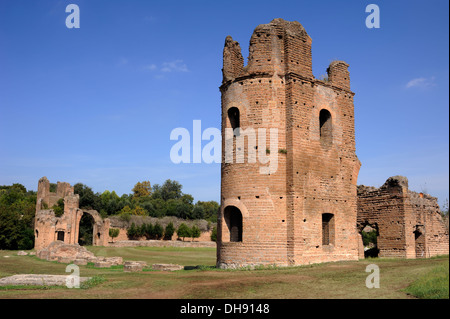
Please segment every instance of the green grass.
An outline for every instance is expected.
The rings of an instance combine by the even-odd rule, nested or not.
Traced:
[[[432,270],[421,276],[409,286],[404,291],[418,298],[423,299],[449,299],[449,264],[443,264],[432,269]]]
[[[73,298],[94,299],[123,298],[173,298],[210,299],[221,298],[244,299],[252,298],[261,299],[304,299],[308,298],[327,299],[395,299],[424,298],[448,298],[448,256],[426,259],[383,259],[373,258],[357,261],[327,263],[292,267],[263,266],[252,269],[223,270],[215,268],[216,252],[215,248],[143,247],[87,247],[98,256],[112,257],[117,256],[127,260],[147,261],[149,267],[137,273],[124,272],[122,266],[115,266],[108,268],[96,268],[91,264],[80,267],[80,276],[93,278],[80,289],[69,289],[65,287],[3,287],[0,291],[0,298]],[[65,271],[66,264],[51,262],[28,256],[18,256],[13,251],[0,251],[0,277],[18,274],[51,274],[68,275]],[[364,285],[368,274],[365,270],[368,264],[377,264],[380,270],[380,289],[369,289]],[[185,270],[170,272],[155,271],[150,268],[153,263],[173,263],[185,266]],[[418,293],[419,288],[426,293]]]
[[[104,247],[90,246],[86,248],[92,252],[97,256],[109,257],[120,256],[125,260],[145,261],[149,265],[158,263],[177,264],[190,267],[200,265],[211,266],[215,266],[216,262],[216,248],[207,248],[203,247],[199,248],[189,247],[122,247],[118,248],[114,247]]]
[[[80,284],[80,288],[83,289],[88,289],[96,286],[106,281],[107,279],[103,276],[97,276],[99,275],[91,277],[89,280],[88,280]]]

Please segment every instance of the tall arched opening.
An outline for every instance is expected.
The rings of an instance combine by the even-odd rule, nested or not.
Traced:
[[[95,221],[92,215],[91,215],[87,213],[83,213],[82,217],[81,217],[78,229],[79,229],[78,242],[79,245],[84,246],[89,246],[93,245],[94,231],[94,227]]]
[[[331,114],[328,110],[324,109],[323,108],[320,112],[319,116],[320,134],[320,140],[322,145],[326,147],[328,147],[332,145],[332,118]]]
[[[236,207],[234,206],[227,206],[224,210],[224,219],[230,235],[229,241],[232,242],[242,242],[243,225],[242,218],[242,214],[240,210]]]

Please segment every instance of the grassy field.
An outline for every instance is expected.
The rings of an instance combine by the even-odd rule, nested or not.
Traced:
[[[424,298],[448,298],[449,286],[448,282],[449,262],[448,256],[426,259],[411,260],[399,259],[369,259],[351,262],[339,262],[295,267],[258,269],[254,270],[224,270],[214,269],[216,254],[215,248],[165,248],[147,247],[121,248],[87,247],[98,256],[120,256],[127,260],[144,260],[150,265],[154,263],[174,263],[186,266],[184,270],[173,272],[145,271],[138,273],[126,273],[121,266],[106,269],[89,266],[80,266],[80,276],[95,277],[95,282],[88,289],[70,289],[63,287],[0,287],[0,298],[153,298],[188,298],[192,299],[221,298],[233,298],[246,299],[250,298],[299,299],[303,298],[332,299],[391,299]],[[17,256],[15,251],[0,251],[0,278],[16,274],[53,274],[66,275],[65,270],[66,265],[42,260],[32,256]],[[380,270],[380,288],[368,289],[364,283],[368,274],[365,270],[368,264],[377,264]]]

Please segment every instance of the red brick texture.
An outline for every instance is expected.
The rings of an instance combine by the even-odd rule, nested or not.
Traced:
[[[358,186],[358,228],[360,232],[367,224],[378,230],[377,245],[380,257],[425,258],[449,253],[449,235],[441,216],[439,206],[436,198],[426,194],[421,194],[408,190],[408,181],[406,177],[396,176],[388,179],[384,185],[379,188]]]
[[[339,61],[333,62],[328,69],[329,81],[325,82],[315,79],[312,74],[311,39],[300,23],[275,19],[271,23],[258,26],[251,37],[250,42],[248,65],[244,67],[239,45],[228,36],[224,48],[222,95],[222,133],[232,125],[227,111],[233,107],[239,109],[241,129],[278,128],[278,150],[269,150],[278,153],[278,163],[277,170],[267,175],[260,173],[261,162],[248,163],[248,145],[245,143],[245,163],[225,163],[223,154],[221,174],[221,209],[219,217],[217,263],[219,267],[237,267],[262,264],[295,265],[330,261],[358,259],[358,251],[360,239],[356,226],[357,210],[356,185],[360,164],[355,153],[354,108],[347,63]],[[235,241],[235,224],[242,218],[241,241]],[[226,211],[236,211],[239,218],[232,219]],[[324,245],[323,239],[328,236],[328,244]],[[269,147],[269,133],[265,144]],[[329,220],[328,225],[323,225],[323,220]],[[226,149],[224,137],[222,150]],[[323,230],[328,232],[325,237]]]
[[[50,183],[46,177],[39,179],[37,195],[35,223],[35,249],[37,250],[45,248],[56,240],[60,240],[67,244],[77,244],[78,242],[80,221],[83,214],[88,214],[92,216],[94,220],[93,229],[93,245],[100,246],[106,246],[108,242],[110,222],[109,219],[102,219],[99,213],[94,210],[83,210],[79,208],[79,195],[74,193],[74,189],[67,183],[58,182],[56,192],[50,192]],[[54,212],[51,208],[60,198],[64,198],[64,213],[61,217],[56,217]]]

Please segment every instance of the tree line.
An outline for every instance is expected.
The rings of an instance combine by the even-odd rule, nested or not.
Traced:
[[[113,215],[118,215],[122,218],[129,219],[133,215],[147,216],[160,218],[166,216],[173,216],[183,219],[204,219],[213,223],[217,222],[219,204],[214,201],[198,201],[194,204],[193,195],[182,193],[182,185],[176,181],[168,179],[161,185],[156,184],[151,186],[149,181],[138,182],[133,188],[131,193],[119,196],[113,191],[105,191],[101,193],[96,193],[89,187],[81,183],[74,184],[74,192],[80,196],[79,207],[83,209],[96,209],[104,218]],[[36,206],[36,191],[27,190],[23,185],[16,183],[12,185],[0,186],[0,248],[5,250],[30,249],[34,248],[34,222]],[[56,216],[61,216],[64,211],[64,201],[60,200],[54,207],[45,207],[53,210]],[[56,184],[51,182],[50,191],[56,191]]]
[[[80,208],[97,210],[104,217],[115,215],[119,215],[125,219],[132,215],[156,217],[173,216],[183,219],[204,219],[213,222],[217,222],[219,204],[214,201],[197,201],[194,205],[194,199],[192,195],[183,193],[181,183],[167,179],[163,185],[156,184],[151,186],[149,181],[138,182],[133,188],[131,193],[118,196],[115,191],[109,191],[107,190],[102,193],[94,193],[90,187],[80,183],[74,185],[74,192],[80,196]]]
[[[178,237],[182,239],[184,242],[185,238],[191,238],[193,239],[201,237],[201,231],[199,227],[195,225],[191,227],[182,222],[177,229],[176,229],[171,221],[164,229],[157,221],[155,224],[150,223],[137,226],[133,223],[131,225],[127,230],[127,235],[128,239],[132,240],[136,240],[145,237],[147,240],[152,239],[158,240],[161,239],[167,240],[171,240],[176,231]],[[211,236],[211,240],[215,241],[217,236],[217,231],[215,227],[214,228]],[[116,238],[118,234],[117,232],[116,237]]]
[[[0,249],[10,250],[25,249],[32,249],[34,246],[34,221],[36,205],[36,192],[32,191],[27,191],[23,185],[19,184],[14,184],[10,186],[0,186]]]

